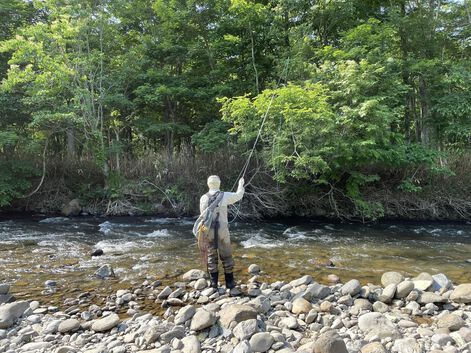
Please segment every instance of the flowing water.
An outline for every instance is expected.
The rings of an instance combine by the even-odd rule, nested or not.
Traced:
[[[192,268],[201,268],[194,238],[191,233],[193,219],[139,218],[114,218],[108,219],[86,218],[34,218],[0,220],[0,282],[12,283],[15,296],[25,298],[42,298],[56,304],[69,297],[76,297],[78,293],[88,291],[105,295],[118,288],[128,288],[145,280],[176,281],[182,273]],[[444,273],[456,283],[471,282],[471,224],[427,223],[334,224],[315,222],[290,222],[280,223],[271,222],[231,223],[231,235],[234,248],[237,278],[248,280],[246,269],[249,264],[256,263],[262,267],[264,279],[269,281],[293,279],[305,274],[311,274],[317,281],[325,282],[328,274],[336,274],[343,280],[356,278],[363,282],[379,283],[381,274],[385,271],[394,270],[413,276],[421,272]],[[100,265],[106,263],[111,264],[117,276],[115,280],[96,280],[92,275]],[[104,249],[105,256],[91,258],[90,253],[96,249]],[[47,280],[57,281],[54,292],[44,285]]]

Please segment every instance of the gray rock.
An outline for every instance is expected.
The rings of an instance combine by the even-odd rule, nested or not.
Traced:
[[[63,207],[61,212],[63,216],[67,217],[72,216],[76,216],[80,215],[82,208],[81,208],[79,199],[73,199],[69,202]]]
[[[175,318],[174,323],[177,324],[182,324],[193,317],[196,312],[195,306],[191,305],[187,305],[179,310],[178,313]]]
[[[396,284],[396,285],[403,281],[404,279],[403,275],[397,272],[392,271],[390,272],[384,272],[381,278],[381,282],[384,288],[391,284]]]
[[[0,295],[7,295],[9,293],[10,289],[10,285],[8,284],[0,284]]]
[[[331,290],[328,286],[322,285],[316,282],[309,284],[306,290],[302,296],[303,296],[303,298],[309,301],[315,298],[322,299],[324,299],[331,294]]]
[[[33,342],[25,344],[21,347],[21,351],[23,352],[27,352],[42,351],[47,350],[52,347],[52,343],[48,342]]]
[[[206,278],[207,274],[203,271],[198,269],[192,269],[183,274],[182,277],[183,281],[188,282],[189,282],[203,278]]]
[[[15,323],[18,318],[22,316],[25,311],[29,308],[29,303],[25,301],[19,301],[7,304],[3,304],[0,308],[0,329],[5,329],[11,327]]]
[[[248,341],[243,341],[236,345],[233,351],[233,353],[251,353],[252,351],[250,345]]]
[[[461,284],[456,287],[455,288],[451,294],[450,299],[455,302],[458,303],[471,303],[471,283],[467,283],[465,284]]]
[[[446,328],[450,330],[451,331],[456,331],[465,326],[465,321],[459,316],[455,314],[445,314],[439,318],[437,324],[439,328]]]
[[[58,347],[56,351],[53,353],[76,353],[77,351],[77,349],[71,346],[60,346],[62,347]]]
[[[172,293],[172,289],[168,286],[167,286],[158,294],[157,298],[162,300],[168,298],[171,293]]]
[[[345,342],[343,340],[337,333],[337,332],[333,330],[329,330],[319,336],[314,345],[314,353],[348,353]]]
[[[441,333],[436,333],[438,334],[434,334],[431,338],[432,342],[433,342],[441,346],[446,346],[448,342],[453,342],[453,340],[451,336],[447,334]]]
[[[387,353],[387,352],[383,345],[379,342],[371,342],[362,347],[360,352],[363,353]]]
[[[206,279],[202,278],[200,278],[195,282],[194,287],[197,290],[201,290],[207,287],[207,283]]]
[[[295,314],[303,314],[301,313],[307,314],[312,308],[312,304],[303,298],[300,297],[295,299],[292,303],[292,307],[291,311]]]
[[[380,301],[376,301],[372,306],[373,311],[381,313],[385,313],[385,312],[389,311],[389,309],[388,305]]]
[[[414,288],[419,290],[424,291],[428,290],[432,285],[434,281],[431,275],[425,272],[422,272],[416,277],[412,279],[412,280],[414,284]]]
[[[452,283],[447,277],[447,276],[442,273],[438,274],[432,275],[433,281],[432,287],[433,291],[438,291],[442,289],[447,289],[451,288],[452,284]]]
[[[251,264],[248,268],[248,272],[251,274],[256,275],[260,273],[260,267],[256,264]]]
[[[394,343],[392,350],[393,352],[402,353],[421,353],[423,352],[422,348],[415,338],[404,338],[402,339],[397,339]]]
[[[354,307],[356,307],[360,309],[361,310],[370,310],[372,309],[372,305],[369,300],[361,298],[357,298],[359,299],[355,299],[354,303]]]
[[[91,329],[96,332],[104,332],[108,331],[117,326],[120,322],[119,316],[117,314],[113,313],[112,314],[97,320],[92,323]]]
[[[104,264],[95,272],[94,276],[99,278],[104,279],[108,278],[115,277],[115,274],[113,268],[108,264]]]
[[[280,322],[278,326],[282,328],[295,329],[299,326],[299,324],[296,318],[291,316],[290,316],[280,320]]]
[[[229,328],[230,323],[234,321],[238,323],[239,322],[250,319],[255,319],[257,316],[257,311],[252,307],[248,305],[234,304],[236,305],[228,305],[223,308],[220,312],[220,321],[223,327]]]
[[[394,297],[394,296],[396,292],[397,285],[393,283],[390,284],[386,286],[378,297],[378,300],[384,303],[390,303]]]
[[[294,288],[299,286],[304,285],[310,284],[313,280],[311,276],[310,275],[306,275],[302,277],[292,281],[289,284]]]
[[[467,343],[471,342],[471,328],[466,327],[462,327],[458,332]]]
[[[437,303],[443,303],[447,301],[446,299],[439,295],[431,292],[422,292],[421,294],[420,292],[418,299],[417,298],[418,303],[422,304]]]
[[[183,343],[182,353],[200,353],[201,351],[201,346],[199,341],[197,337],[193,335],[192,335],[182,338],[181,342]]]
[[[384,338],[389,337],[396,338],[400,335],[394,324],[387,318],[383,314],[374,312],[376,313],[367,313],[360,316],[358,320],[358,327],[365,333],[370,337],[374,336],[378,336],[380,338]]]
[[[61,333],[66,333],[73,332],[77,331],[80,327],[80,323],[78,320],[74,319],[68,319],[61,322],[58,327],[58,331]]]
[[[242,321],[238,323],[235,327],[233,331],[234,336],[240,340],[241,341],[247,340],[251,338],[253,335],[259,331],[258,324],[256,319],[251,319],[243,321]]]
[[[360,293],[361,287],[360,282],[354,278],[343,285],[340,290],[342,295],[346,295],[348,294],[352,296],[352,297]]]
[[[186,336],[185,335],[185,327],[179,325],[174,327],[171,331],[163,333],[160,337],[160,340],[165,343],[169,343],[175,338],[181,339]]]
[[[3,304],[11,302],[13,302],[15,299],[12,295],[8,294],[0,294],[0,305]]]
[[[199,308],[194,315],[191,322],[190,329],[193,331],[200,331],[205,329],[214,325],[217,319],[213,312],[208,311],[202,308]]]
[[[274,339],[269,333],[265,332],[259,332],[261,333],[257,333],[252,336],[249,342],[251,348],[253,352],[267,352],[270,348],[274,342]]]
[[[151,344],[155,342],[159,339],[161,335],[172,330],[174,326],[173,324],[167,323],[163,323],[165,324],[157,325],[153,325],[149,327],[146,331],[143,336],[144,340],[147,344]]]

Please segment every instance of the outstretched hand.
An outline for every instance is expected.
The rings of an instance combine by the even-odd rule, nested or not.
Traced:
[[[239,187],[243,187],[245,182],[244,178],[241,178],[239,181]]]

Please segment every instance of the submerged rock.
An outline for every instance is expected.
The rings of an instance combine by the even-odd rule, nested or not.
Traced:
[[[115,274],[113,268],[108,264],[104,264],[95,272],[94,276],[99,278],[104,279],[108,278],[115,277]]]

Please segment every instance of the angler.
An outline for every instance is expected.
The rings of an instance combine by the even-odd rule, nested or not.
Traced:
[[[235,284],[233,272],[234,264],[228,224],[228,215],[227,206],[235,203],[242,199],[244,192],[244,178],[239,179],[238,188],[236,192],[224,192],[220,191],[220,186],[221,182],[219,176],[213,175],[208,178],[207,183],[209,191],[200,198],[200,215],[195,224],[193,232],[197,239],[203,262],[207,267],[212,287],[217,289],[218,281],[218,255],[221,260],[224,269],[226,288],[231,289],[235,287]]]

